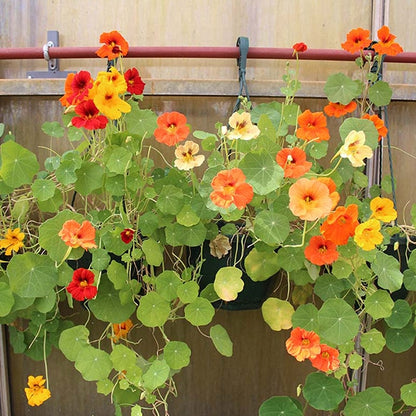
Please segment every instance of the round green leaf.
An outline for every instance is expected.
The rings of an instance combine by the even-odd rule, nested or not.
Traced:
[[[405,327],[409,322],[412,316],[412,311],[410,306],[407,300],[399,299],[395,301],[393,309],[391,315],[384,319],[390,328],[395,328],[397,329]]]
[[[30,252],[19,255],[15,255],[10,261],[7,268],[7,273],[9,280],[11,290],[19,296],[29,298],[47,296],[57,283],[58,277],[58,273],[55,264],[51,258],[44,255],[40,255]]]
[[[137,106],[133,106],[130,112],[126,114],[124,119],[126,123],[126,127],[127,131],[131,134],[137,135],[141,137],[145,136],[150,136],[157,127],[157,115],[152,111],[148,109],[142,110]]]
[[[337,345],[345,343],[355,337],[358,332],[360,324],[360,321],[357,315],[353,309],[347,302],[342,299],[327,299],[324,303],[318,313],[318,317],[320,334],[328,343]]]
[[[57,295],[55,292],[55,290],[51,290],[48,294],[42,297],[35,300],[34,305],[36,309],[37,310],[42,313],[46,313],[52,310],[56,304],[57,299]]]
[[[254,232],[256,236],[266,244],[275,245],[282,243],[286,239],[289,234],[290,230],[289,222],[288,218],[284,215],[270,211],[265,210],[258,213],[255,220],[254,225]]]
[[[354,352],[354,353],[350,355],[348,362],[348,367],[354,370],[355,370],[359,369],[362,365],[363,364],[363,360],[361,356],[358,353]]]
[[[87,347],[89,344],[88,336],[89,338],[89,330],[83,325],[79,325],[66,329],[61,333],[59,340],[59,348],[61,351],[69,361],[75,361],[77,357],[80,350]]]
[[[404,269],[403,276],[404,276],[403,281],[405,288],[410,291],[416,291],[416,272],[410,269],[406,269],[405,271]],[[413,252],[416,253],[416,251]]]
[[[403,328],[398,329],[392,328],[387,329],[385,335],[386,341],[386,345],[389,350],[395,353],[400,353],[409,350],[413,346],[415,339],[416,335],[416,331],[414,327],[412,321],[408,325]]]
[[[233,353],[233,344],[225,328],[219,324],[210,327],[210,336],[215,347],[219,353],[227,357],[231,357]]]
[[[188,366],[190,362],[191,351],[187,344],[183,342],[177,341],[171,341],[167,343],[164,349],[164,354],[163,356],[170,368],[174,370],[180,370],[180,369]]]
[[[76,171],[77,179],[75,183],[75,190],[80,194],[84,196],[91,194],[94,191],[102,187],[104,182],[104,169],[97,163],[92,162],[84,161],[79,169]]]
[[[157,276],[156,281],[156,287],[157,293],[161,295],[165,300],[170,301],[177,298],[177,288],[182,285],[179,275],[175,272],[171,270],[166,270]]]
[[[177,287],[177,295],[181,301],[182,303],[186,304],[195,301],[198,296],[199,292],[199,284],[194,281],[189,281]]]
[[[132,157],[132,153],[126,149],[122,147],[112,147],[109,155],[107,155],[106,168],[111,172],[123,175],[129,167]]]
[[[259,416],[303,416],[302,409],[299,403],[299,407],[296,400],[286,396],[273,396],[261,404],[259,411]]]
[[[214,289],[220,298],[225,301],[232,301],[236,299],[238,295],[238,293],[242,291],[244,286],[244,283],[242,279],[242,271],[235,267],[230,266],[228,267],[221,267],[216,274],[214,282]]]
[[[274,191],[279,188],[283,180],[284,172],[282,168],[277,163],[267,150],[261,150],[263,151],[247,153],[239,164],[239,168],[241,168],[246,176],[246,181],[252,186],[255,193],[261,195],[266,195],[269,193]]]
[[[339,103],[345,105],[350,103],[354,98],[358,97],[361,93],[362,88],[362,84],[358,81],[354,81],[343,73],[337,73],[329,76],[324,87],[324,91],[330,101],[335,103]]]
[[[156,203],[157,208],[164,214],[177,215],[181,210],[184,205],[183,198],[183,193],[181,189],[173,185],[164,185],[160,193]]]
[[[15,302],[14,297],[12,291],[7,283],[3,282],[0,282],[0,317],[3,317],[8,315],[12,308]]]
[[[113,260],[108,267],[107,271],[107,275],[108,279],[112,282],[113,285],[116,290],[119,290],[125,287],[127,280],[128,280],[127,271],[123,264],[117,261]]]
[[[63,137],[65,130],[61,125],[59,122],[55,121],[51,122],[44,122],[41,127],[42,131],[46,134],[52,137],[56,137],[58,138]]]
[[[80,349],[75,362],[75,367],[81,374],[83,378],[87,381],[96,381],[101,380],[107,378],[113,367],[110,358],[109,354],[102,350],[100,350],[91,346],[89,346]]]
[[[260,251],[256,248],[253,248],[246,257],[244,261],[244,266],[247,274],[252,280],[256,282],[260,281],[264,281],[275,274],[279,271],[280,267],[278,260],[278,255],[272,250],[268,250]]]
[[[403,385],[400,389],[400,396],[404,403],[408,406],[416,407],[416,384],[415,382]]]
[[[141,297],[139,305],[137,309],[137,317],[145,326],[150,327],[155,327],[164,325],[168,318],[171,310],[169,302],[164,299],[161,295],[155,292],[150,292],[145,295]]]
[[[327,410],[327,411],[335,409],[344,398],[346,393],[345,392],[341,381],[321,373],[312,373],[307,376],[303,390],[303,395],[307,402],[314,408],[318,410]]]
[[[118,371],[128,370],[136,366],[137,357],[134,351],[126,346],[122,344],[114,345],[113,349],[110,355],[110,358],[112,362],[114,369]]]
[[[310,303],[301,305],[297,308],[292,317],[292,321],[293,327],[300,327],[306,330],[311,331],[318,332],[319,325],[318,324],[318,310],[315,305]]]
[[[366,312],[372,316],[375,319],[385,318],[390,316],[392,312],[393,306],[394,308],[394,303],[390,296],[388,292],[384,290],[378,290],[366,298],[364,303]]]
[[[143,253],[145,254],[146,260],[150,265],[156,266],[160,266],[163,260],[163,245],[152,239],[147,239],[143,241],[142,246]]]
[[[170,369],[169,365],[167,364],[165,360],[155,360],[150,366],[142,378],[145,387],[151,391],[163,385],[168,378],[169,377]]]
[[[386,344],[386,340],[381,332],[374,328],[369,331],[361,335],[361,346],[365,349],[367,353],[372,354],[377,354],[381,352]]]
[[[200,220],[199,216],[197,215],[190,205],[184,205],[181,210],[177,215],[176,218],[178,223],[186,227],[188,227],[196,225]]]
[[[274,297],[270,297],[263,303],[261,309],[264,321],[269,325],[272,330],[279,331],[283,329],[290,329],[292,326],[292,317],[295,311],[292,305],[287,301],[279,299]]]
[[[348,400],[344,410],[345,416],[392,416],[393,398],[385,392],[385,390],[381,387],[370,387],[352,397]]]
[[[379,80],[369,87],[368,94],[369,98],[375,105],[380,107],[383,106],[387,106],[390,102],[393,92],[388,83],[384,81]]]
[[[214,307],[212,305],[206,298],[198,297],[195,301],[185,306],[184,310],[185,314],[185,319],[195,326],[203,326],[209,324],[212,320],[215,313]]]
[[[115,290],[114,286],[104,275],[101,278],[96,298],[89,301],[88,305],[95,317],[100,320],[106,322],[118,323],[123,322],[129,318],[134,311],[136,306],[132,299],[127,303],[121,302],[119,292]]]
[[[74,184],[77,179],[77,176],[75,172],[75,168],[73,164],[73,162],[68,160],[69,161],[62,161],[58,168],[56,170],[56,177],[58,181],[64,185]]]
[[[378,282],[379,286],[392,292],[399,290],[401,288],[403,281],[403,275],[400,270],[400,264],[398,260],[392,256],[382,252],[377,252],[375,260],[371,265],[372,269],[378,277]]]
[[[200,222],[194,226],[190,227],[186,227],[178,223],[174,223],[166,227],[166,240],[169,245],[174,246],[181,246],[183,245],[191,247],[195,247],[200,245],[204,242],[206,237],[207,231],[206,227]]]
[[[304,265],[305,259],[303,249],[295,247],[283,247],[278,250],[277,255],[276,262],[278,266],[288,272],[292,272],[293,271],[302,269]]]
[[[1,161],[0,176],[9,187],[16,188],[22,185],[31,183],[33,176],[39,171],[39,164],[35,154],[13,141],[8,141],[3,143],[0,147]]]
[[[105,270],[108,266],[110,262],[111,258],[106,249],[98,248],[92,251],[92,258],[91,267],[95,270],[100,271]]]
[[[324,301],[331,298],[341,297],[341,293],[342,293],[348,288],[348,284],[346,280],[342,279],[337,279],[334,275],[324,274],[317,278],[314,288],[314,293],[318,296]]]
[[[45,201],[53,197],[55,193],[56,184],[52,181],[47,179],[37,179],[32,183],[32,188],[33,194],[35,198],[40,201]]]

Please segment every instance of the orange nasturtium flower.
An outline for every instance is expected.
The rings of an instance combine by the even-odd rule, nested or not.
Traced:
[[[307,331],[304,329],[299,327],[295,327],[291,332],[290,338],[286,342],[286,348],[288,353],[293,356],[299,361],[303,361],[306,359],[315,358],[319,354],[321,350],[320,343],[320,338],[315,332],[311,331]]]
[[[373,156],[373,152],[371,148],[365,144],[365,133],[362,131],[358,131],[352,130],[347,136],[344,143],[340,149],[334,157],[339,155],[343,158],[348,158],[351,163],[352,167],[359,167],[365,165],[364,160],[366,158],[370,158]]]
[[[118,342],[120,338],[125,339],[133,326],[133,322],[129,319],[128,319],[122,323],[112,324],[114,336],[112,338],[113,342],[117,343]]]
[[[373,122],[379,134],[378,141],[382,141],[380,140],[387,135],[388,131],[387,127],[385,126],[384,121],[375,114],[371,115],[370,115],[366,113],[362,117],[363,119],[367,119]]]
[[[59,235],[66,245],[75,248],[81,247],[86,250],[97,247],[95,240],[95,229],[89,221],[85,220],[80,224],[74,220],[67,220],[63,225],[58,235]]]
[[[383,222],[387,223],[396,219],[397,217],[397,212],[394,206],[393,201],[387,198],[376,197],[370,201],[370,208],[372,212],[371,218],[374,218]]]
[[[157,122],[158,127],[155,129],[154,134],[155,137],[158,142],[165,144],[169,146],[173,146],[182,141],[186,139],[190,132],[189,126],[185,123],[187,123],[186,116],[178,112],[168,112],[163,114],[158,117]]]
[[[383,26],[383,27],[379,29],[377,33],[379,41],[372,46],[375,51],[376,52],[381,55],[384,54],[394,56],[404,51],[398,43],[394,42],[396,36],[392,34],[387,26]]]
[[[117,31],[112,31],[110,32],[105,32],[100,35],[100,42],[104,44],[96,52],[97,55],[102,58],[108,58],[110,61],[121,56],[126,56],[128,51],[128,43],[121,34]]]
[[[91,74],[87,71],[81,71],[76,74],[68,74],[65,84],[65,95],[59,99],[63,106],[76,105],[84,100],[88,99],[89,92],[93,85],[93,79],[91,78]]]
[[[329,191],[329,195],[332,201],[332,205],[331,210],[335,209],[340,199],[340,195],[339,194],[336,190],[336,185],[332,178],[328,177],[318,177],[317,180],[327,186]]]
[[[355,53],[360,51],[369,46],[371,42],[370,35],[370,30],[365,30],[361,28],[357,28],[352,30],[347,34],[347,38],[346,42],[342,43],[341,46],[343,49],[351,53]]]
[[[12,230],[8,228],[4,236],[4,239],[0,240],[0,249],[6,249],[5,253],[6,257],[12,255],[12,251],[18,252],[20,248],[24,247],[23,240],[25,236],[20,230],[20,228],[16,228]]]
[[[327,127],[327,121],[325,115],[321,112],[311,112],[310,110],[306,110],[298,116],[298,122],[299,126],[295,133],[297,137],[306,141],[310,141],[312,140],[317,142],[326,141],[330,139],[329,131]]]
[[[328,187],[317,179],[301,178],[289,188],[289,199],[290,197],[289,207],[293,214],[303,220],[314,221],[320,218],[326,217],[330,212],[332,208],[333,202],[330,196]]]
[[[308,245],[304,250],[305,257],[312,263],[319,266],[331,264],[338,259],[339,255],[336,244],[333,241],[325,239],[322,235],[312,236]]]
[[[338,118],[346,114],[354,112],[358,104],[354,101],[349,102],[351,103],[345,105],[338,103],[331,102],[327,105],[324,108],[324,112],[329,116]]]
[[[229,119],[229,126],[233,129],[227,133],[227,137],[232,140],[238,139],[243,140],[250,140],[257,137],[260,133],[259,129],[256,125],[252,124],[251,117],[250,113],[246,112],[238,113],[239,112],[234,112]]]
[[[234,168],[233,169],[220,171],[213,179],[211,183],[213,190],[210,195],[211,201],[216,205],[222,208],[229,208],[233,204],[239,209],[244,209],[248,203],[252,200],[254,194],[252,186],[246,182],[246,177],[240,168]]]
[[[321,371],[326,372],[331,370],[333,371],[339,369],[339,351],[336,349],[329,346],[325,344],[321,344],[321,352],[314,358],[310,358],[312,366],[316,368]]]
[[[51,397],[51,392],[44,385],[46,381],[42,376],[37,376],[35,377],[30,375],[28,378],[28,387],[24,389],[28,402],[29,406],[40,406],[44,402]]]
[[[312,163],[306,160],[306,154],[301,148],[296,147],[292,148],[284,148],[277,153],[276,158],[277,163],[283,168],[284,172],[284,177],[291,178],[298,178],[308,172],[312,166]]]
[[[199,151],[199,145],[192,141],[186,141],[183,145],[179,145],[175,150],[176,161],[175,159],[174,164],[179,170],[189,170],[195,168],[193,167],[198,167],[202,164],[205,159],[205,155],[196,155]]]
[[[365,222],[357,226],[355,230],[354,240],[356,244],[364,250],[367,251],[373,250],[377,245],[383,243],[383,236],[380,231],[381,227],[380,222],[376,219],[370,219]]]
[[[327,218],[321,226],[320,231],[325,238],[332,241],[338,245],[344,245],[348,243],[348,239],[354,236],[355,230],[359,224],[358,219],[358,206],[355,204],[351,204],[346,207],[342,206],[337,207],[335,211],[329,214]]]

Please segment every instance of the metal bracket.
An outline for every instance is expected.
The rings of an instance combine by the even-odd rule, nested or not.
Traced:
[[[59,71],[59,59],[51,59],[49,55],[49,47],[59,47],[59,31],[47,31],[47,43],[43,47],[43,52],[44,58],[47,62],[48,66],[48,71],[30,71],[26,73],[27,78],[66,78],[71,71]]]

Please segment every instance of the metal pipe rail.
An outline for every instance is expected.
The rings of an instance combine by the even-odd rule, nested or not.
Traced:
[[[239,58],[240,52],[238,47],[130,47],[126,58]],[[349,61],[355,60],[360,54],[351,54],[343,50],[333,49],[310,49],[299,54],[299,59],[308,60]],[[51,47],[48,50],[49,58],[54,59],[67,58],[65,59],[82,58],[99,58],[96,54],[98,47]],[[0,60],[21,59],[45,59],[44,54],[44,49],[36,47],[29,47],[25,48],[0,48]],[[247,58],[258,59],[294,59],[292,48],[275,48],[249,47]],[[385,56],[384,62],[403,63],[416,63],[416,52],[404,52],[394,56]]]

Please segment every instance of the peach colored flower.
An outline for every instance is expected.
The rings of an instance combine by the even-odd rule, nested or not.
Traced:
[[[334,157],[339,155],[343,158],[348,158],[353,166],[356,167],[365,166],[364,159],[366,158],[370,158],[373,156],[373,152],[371,148],[365,144],[365,133],[362,131],[358,131],[352,130],[347,136],[344,143],[340,149]]]
[[[251,119],[250,113],[246,112],[239,113],[235,111],[229,119],[229,125],[232,129],[227,133],[227,137],[232,140],[238,139],[243,140],[250,140],[256,138],[260,134],[260,130],[257,126],[252,124]]]
[[[325,217],[330,213],[333,203],[327,186],[316,179],[301,178],[289,188],[289,199],[290,197],[289,207],[293,214],[304,220],[313,221]]]
[[[81,247],[86,250],[97,247],[95,240],[95,229],[89,221],[85,220],[80,224],[74,220],[67,220],[63,225],[61,230],[58,234],[68,247],[76,248]]]
[[[175,155],[177,159],[174,161],[174,165],[180,170],[189,170],[199,166],[203,163],[205,159],[205,155],[196,155],[199,151],[199,145],[192,141],[186,141],[183,145],[179,145],[175,150]]]

